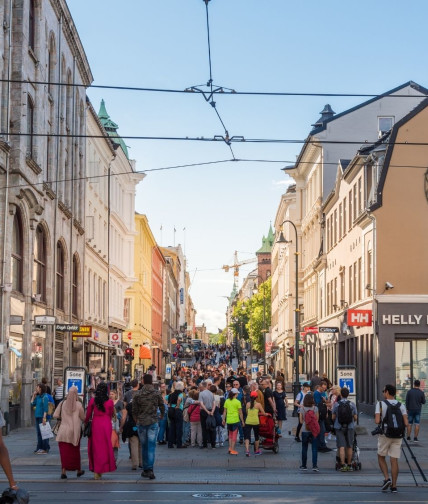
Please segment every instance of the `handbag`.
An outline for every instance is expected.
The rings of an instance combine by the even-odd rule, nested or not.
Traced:
[[[216,420],[214,416],[215,415],[208,415],[206,421],[206,429],[209,430],[215,430],[217,426],[216,424]]]
[[[83,436],[89,438],[90,438],[92,434],[92,422],[94,414],[94,406],[93,409],[91,417],[88,421],[89,422],[85,423],[83,430]]]
[[[42,440],[50,439],[50,438],[54,437],[54,433],[53,435],[51,427],[49,423],[49,422],[44,423],[46,424],[40,423],[39,426],[41,434]]]
[[[60,405],[60,415],[57,419],[56,423],[52,429],[53,434],[56,436],[58,433],[61,423],[61,418],[62,406],[63,402],[61,402]]]

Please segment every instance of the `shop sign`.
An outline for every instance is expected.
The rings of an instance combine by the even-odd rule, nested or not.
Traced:
[[[41,315],[39,316],[34,316],[34,324],[37,325],[55,325],[56,321],[56,317],[52,316]]]
[[[9,325],[22,325],[23,321],[23,317],[19,315],[10,315],[9,321]]]
[[[80,330],[80,326],[77,324],[56,324],[56,326],[55,326],[57,331],[66,332],[79,332]]]
[[[109,344],[112,345],[120,346],[122,343],[122,333],[118,332],[114,332],[116,333],[109,333]]]
[[[404,315],[394,314],[388,315],[384,314],[382,317],[382,325],[415,325],[428,324],[428,315],[424,316],[419,314],[408,314]]]
[[[349,309],[347,313],[347,326],[372,326],[372,310],[355,310]]]
[[[337,327],[325,327],[327,326],[321,327],[321,326],[317,329],[319,329],[319,333],[328,333],[330,334],[339,333],[339,328]]]
[[[92,333],[92,326],[77,326],[78,328],[78,330],[72,332],[72,337],[91,337]]]

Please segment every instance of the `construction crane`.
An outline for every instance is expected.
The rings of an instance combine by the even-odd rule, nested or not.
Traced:
[[[236,291],[238,291],[239,271],[239,267],[246,264],[252,263],[257,261],[257,258],[253,258],[241,261],[238,261],[238,253],[239,252],[235,251],[234,256],[234,264],[230,265],[224,265],[223,264],[222,269],[224,269],[226,273],[232,268],[234,268],[234,284]]]

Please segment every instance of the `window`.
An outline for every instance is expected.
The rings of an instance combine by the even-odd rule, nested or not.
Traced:
[[[333,304],[336,305],[336,309],[337,311],[338,299],[338,280],[336,276],[334,279],[334,289]]]
[[[18,213],[15,213],[13,222],[12,239],[11,276],[12,289],[16,291],[23,292],[23,242],[22,225],[20,217]]]
[[[382,135],[387,132],[393,127],[394,123],[394,119],[395,118],[386,116],[387,117],[378,117],[378,129],[379,135]]]
[[[64,310],[64,289],[65,285],[64,278],[64,263],[65,265],[64,256],[64,251],[62,246],[59,241],[57,244],[57,253],[56,284],[56,307],[59,309]]]
[[[358,275],[357,262],[354,262],[353,271],[354,276],[353,285],[353,302],[359,301],[358,300],[358,291],[357,293],[358,285]]]
[[[40,301],[46,301],[46,264],[47,260],[46,253],[46,240],[43,228],[39,225],[36,230],[34,249],[34,260],[33,283],[33,290],[32,294],[36,294],[40,295]]]
[[[349,208],[348,215],[349,222],[348,229],[350,230],[352,227],[353,220],[351,219],[353,218],[352,207],[353,198],[352,193],[352,189],[350,192],[349,190],[348,199]]]
[[[337,210],[336,208],[334,212],[334,216],[333,229],[334,227],[333,236],[333,244],[336,245],[337,243],[337,227],[338,222],[337,215]]]
[[[343,235],[342,233],[343,219],[343,206],[341,202],[339,205],[339,211],[338,230],[338,236],[339,240],[341,240]]]
[[[73,256],[73,260],[72,283],[72,314],[77,317],[78,315],[78,280],[79,272],[78,261],[76,256]]]
[[[358,215],[358,200],[357,187],[357,183],[355,183],[353,187],[353,220],[355,221]]]
[[[34,52],[35,46],[35,5],[34,7],[35,0],[30,0],[29,11],[29,21],[28,42],[29,46]]]
[[[34,144],[33,146],[34,122],[34,104],[30,96],[31,95],[27,95],[27,135],[28,133],[27,140],[27,158],[33,158],[33,150]]]
[[[361,176],[358,180],[358,212],[359,216],[361,214],[363,209],[362,206],[363,197],[362,192],[362,178]]]
[[[55,76],[56,56],[56,52],[55,39],[53,35],[51,35],[50,40],[48,58],[48,69],[47,73],[48,81],[48,90],[52,99],[54,93],[55,87],[51,84],[55,82]]]
[[[349,278],[348,276],[349,284],[349,304],[352,304],[353,302],[353,269],[352,264],[349,268]]]
[[[362,260],[360,257],[358,260],[358,290],[357,294],[358,296],[358,300],[360,300],[362,296],[361,297],[362,285]]]
[[[347,198],[345,197],[343,201],[343,235],[345,235],[347,231]]]
[[[371,289],[373,288],[372,283],[372,271],[373,263],[372,248],[371,241],[369,241],[367,245],[366,269],[366,286],[367,286]],[[368,294],[369,296],[372,291],[369,291]]]
[[[342,305],[342,301],[345,301],[345,269],[343,268],[340,272],[340,302]]]

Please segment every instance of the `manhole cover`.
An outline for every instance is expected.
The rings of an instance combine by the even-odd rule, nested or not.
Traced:
[[[243,496],[240,494],[233,493],[215,492],[212,492],[208,493],[200,493],[194,494],[191,496],[195,498],[206,499],[216,499],[220,500],[229,499],[240,498]]]

